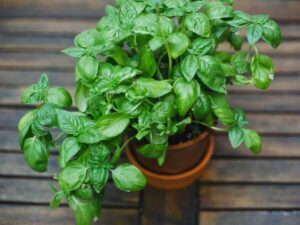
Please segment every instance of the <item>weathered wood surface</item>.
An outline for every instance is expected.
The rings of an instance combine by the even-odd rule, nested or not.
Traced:
[[[255,14],[268,13],[281,24],[283,33],[283,44],[276,50],[261,42],[257,45],[261,52],[272,55],[276,67],[276,77],[268,93],[249,87],[230,88],[230,102],[235,106],[248,110],[249,127],[256,129],[263,135],[264,143],[263,152],[255,156],[243,146],[233,151],[225,134],[217,134],[216,148],[213,158],[204,174],[199,178],[198,183],[179,191],[161,191],[150,188],[141,193],[122,193],[109,184],[107,189],[102,218],[97,224],[113,225],[117,224],[144,225],[280,225],[300,225],[300,167],[300,66],[299,62],[300,32],[300,1],[292,0],[252,0],[236,0],[236,7]],[[52,194],[48,186],[58,168],[55,162],[57,150],[50,156],[49,171],[43,174],[35,173],[28,168],[19,149],[17,138],[17,125],[19,118],[32,106],[22,106],[19,101],[19,96],[25,86],[35,81],[41,72],[48,72],[51,85],[58,86],[65,86],[73,92],[73,73],[76,60],[62,54],[60,50],[72,45],[73,36],[85,29],[94,28],[106,4],[113,0],[72,0],[66,1],[54,0],[50,1],[40,0],[1,0],[0,5],[0,212],[0,225],[11,225],[20,224],[29,225],[74,224],[73,215],[65,205],[54,211],[49,210],[47,206]],[[230,50],[228,46],[223,49]]]

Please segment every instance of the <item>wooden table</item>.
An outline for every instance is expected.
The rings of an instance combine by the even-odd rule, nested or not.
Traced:
[[[250,88],[232,89],[230,100],[235,106],[239,106],[247,110],[250,126],[260,131],[264,139],[264,149],[261,155],[253,155],[243,148],[237,151],[230,148],[226,136],[218,134],[216,150],[213,159],[205,173],[197,183],[183,190],[166,192],[148,188],[140,193],[129,194],[118,191],[110,184],[107,189],[102,218],[98,224],[115,225],[198,225],[300,225],[300,60],[300,2],[295,0],[236,0],[236,6],[250,13],[268,13],[282,24],[283,36],[283,43],[276,52],[264,44],[258,44],[261,51],[272,55],[277,66],[275,83],[267,93]],[[60,53],[61,49],[72,45],[72,39],[76,33],[95,26],[98,17],[103,14],[103,7],[110,1],[104,0],[0,0],[0,209],[0,225],[65,225],[74,224],[72,214],[64,204],[59,210],[48,210],[48,203],[52,195],[48,187],[57,168],[56,161],[57,151],[51,157],[49,171],[43,174],[31,172],[25,162],[18,146],[17,135],[17,122],[28,108],[19,103],[19,96],[24,87],[37,79],[38,75],[44,71],[48,73],[52,85],[73,86],[73,74],[74,60]]]

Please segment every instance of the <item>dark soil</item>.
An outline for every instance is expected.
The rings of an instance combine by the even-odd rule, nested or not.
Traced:
[[[174,135],[169,137],[169,145],[172,145],[186,142],[195,138],[199,136],[205,129],[204,127],[201,127],[193,125],[189,125],[185,128],[184,132],[178,133]]]

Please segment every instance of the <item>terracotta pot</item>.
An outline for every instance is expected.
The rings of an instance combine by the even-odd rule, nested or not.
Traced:
[[[126,150],[129,161],[139,168],[147,178],[148,184],[156,188],[163,189],[179,189],[187,186],[196,180],[210,160],[214,149],[214,138],[210,132],[206,131],[196,138],[187,142],[169,146],[167,154],[166,160],[163,166],[159,166],[156,161],[156,160],[143,157],[136,153],[137,144],[126,145]]]

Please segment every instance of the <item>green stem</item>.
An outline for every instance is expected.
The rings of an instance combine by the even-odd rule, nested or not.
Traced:
[[[169,47],[167,43],[165,44],[168,54],[168,59],[169,63],[168,72],[168,79],[171,79],[172,67],[172,61],[171,52]]]
[[[250,57],[253,46],[251,44],[251,47],[250,45],[246,56],[245,61],[248,62]]]
[[[53,141],[54,143],[58,141],[58,140],[66,133],[62,132],[56,136]]]
[[[214,127],[216,126],[211,126],[203,122],[199,121],[192,121],[192,123],[196,123],[207,127],[213,130],[221,132],[228,132],[228,129],[224,128]]]
[[[118,147],[113,156],[111,162],[112,165],[115,165],[119,160],[121,156],[121,154],[123,150],[130,141],[134,139],[135,136],[133,136],[129,138],[124,142],[125,143],[121,146],[123,147]]]

